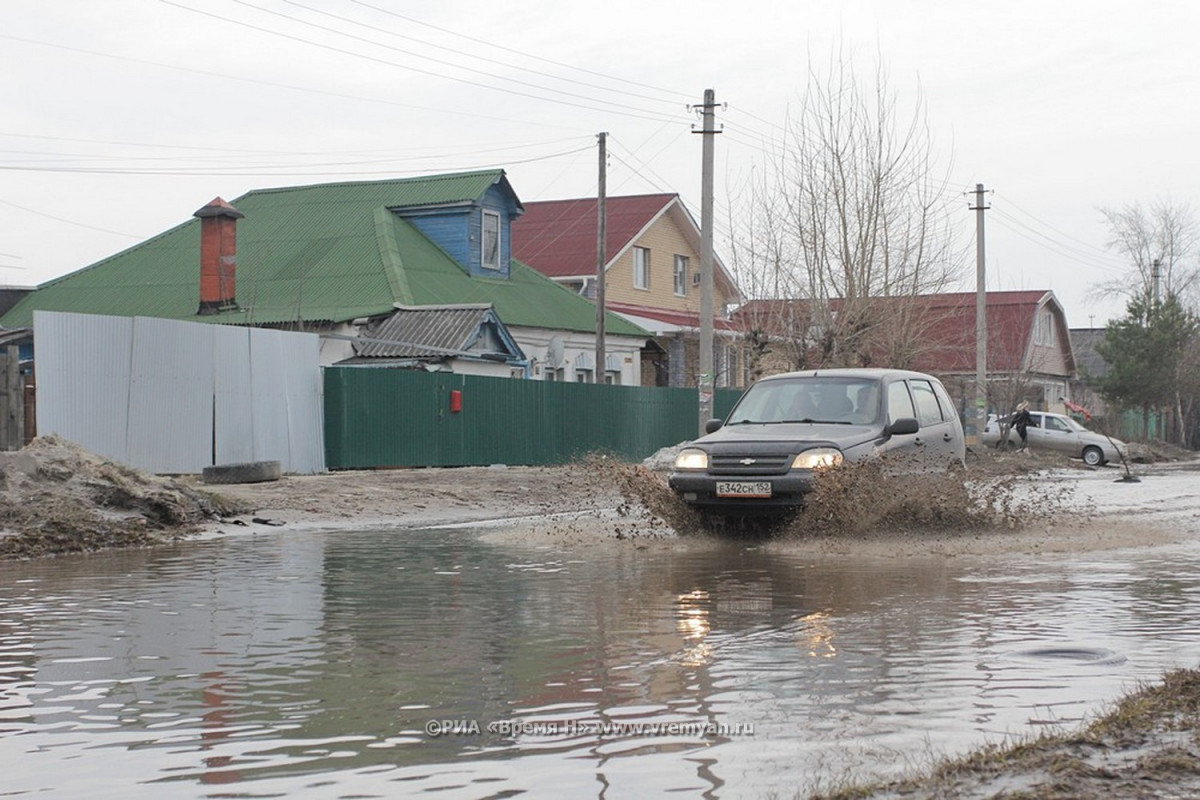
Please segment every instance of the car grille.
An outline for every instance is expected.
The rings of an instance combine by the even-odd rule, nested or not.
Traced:
[[[789,454],[783,455],[715,455],[711,456],[709,472],[724,475],[751,476],[774,475],[786,473],[789,469],[794,456]]]

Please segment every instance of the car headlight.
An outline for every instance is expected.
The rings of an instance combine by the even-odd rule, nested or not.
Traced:
[[[679,470],[706,470],[708,467],[708,453],[698,448],[687,448],[680,451],[676,457],[674,463],[674,467]]]
[[[834,448],[813,448],[802,452],[795,457],[792,464],[792,469],[812,469],[839,466],[843,461],[844,457],[841,451]]]

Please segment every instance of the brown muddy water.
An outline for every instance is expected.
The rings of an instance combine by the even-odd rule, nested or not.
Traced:
[[[0,567],[0,795],[20,797],[567,797],[791,797],[846,779],[891,776],[943,755],[1077,721],[1171,666],[1196,666],[1200,650],[1200,545],[1191,543],[1081,555],[875,556],[821,552],[802,544],[692,540],[586,548],[496,543],[475,529],[338,533],[280,532]]]

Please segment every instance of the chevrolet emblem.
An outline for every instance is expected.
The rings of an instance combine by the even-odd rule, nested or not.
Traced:
[[[756,459],[747,457],[740,460],[740,464],[747,466],[751,465],[756,463]]]

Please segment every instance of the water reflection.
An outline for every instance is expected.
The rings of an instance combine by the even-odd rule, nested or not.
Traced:
[[[105,796],[389,796],[437,791],[442,796],[620,796],[671,791],[704,797],[784,795],[848,771],[886,773],[936,751],[956,750],[1043,724],[1077,720],[1139,680],[1196,660],[1200,557],[1195,548],[1075,559],[873,559],[815,554],[801,547],[684,542],[668,547],[567,550],[486,544],[471,531],[313,535],[279,534],[0,567],[0,748],[7,792]],[[1103,658],[1027,656],[1037,653],[1107,653]]]

